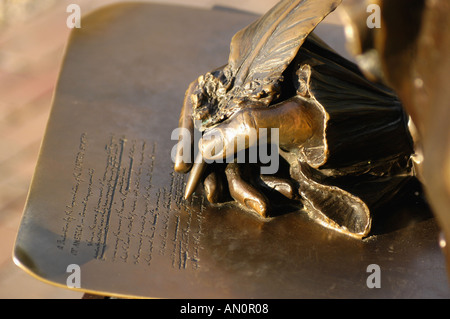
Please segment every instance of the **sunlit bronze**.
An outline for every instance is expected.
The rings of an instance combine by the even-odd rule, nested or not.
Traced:
[[[68,265],[80,265],[81,291],[108,296],[158,298],[240,298],[244,299],[299,298],[450,298],[450,287],[447,283],[443,257],[437,242],[439,230],[422,198],[413,192],[374,212],[370,237],[360,240],[326,229],[313,221],[302,208],[296,180],[291,177],[288,162],[282,158],[277,176],[260,176],[258,164],[231,165],[215,163],[207,166],[201,178],[206,192],[200,188],[186,201],[183,196],[187,175],[174,173],[171,155],[176,142],[169,139],[178,122],[177,115],[190,79],[195,79],[202,67],[220,65],[226,60],[229,41],[239,26],[246,26],[256,19],[256,15],[221,9],[207,10],[189,7],[126,2],[103,8],[83,18],[82,28],[73,30],[54,95],[53,104],[14,249],[14,260],[24,270],[35,277],[64,289],[73,277]],[[269,199],[268,215],[284,214],[275,218],[263,218],[247,212],[231,200],[227,179],[237,168],[243,173],[239,176]],[[381,290],[367,287],[368,266],[375,263],[381,267]],[[310,181],[301,190],[307,194],[321,188]],[[315,171],[304,171],[305,178]],[[179,309],[172,309],[175,317]],[[208,200],[222,204],[209,204]]]
[[[228,64],[199,77],[188,89],[180,118],[180,126],[192,132],[194,119],[196,128],[204,133],[201,150],[207,159],[228,158],[231,154],[226,154],[225,150],[234,149],[235,153],[253,145],[233,146],[237,137],[246,136],[250,130],[262,128],[278,128],[281,157],[288,167],[288,176],[262,176],[249,165],[231,163],[207,170],[204,162],[195,163],[186,186],[185,198],[189,197],[203,178],[208,201],[218,203],[218,189],[225,193],[227,188],[232,198],[244,207],[264,217],[276,215],[279,205],[268,195],[277,193],[285,196],[277,200],[305,208],[313,219],[325,226],[354,237],[363,238],[369,234],[372,222],[371,209],[384,203],[397,193],[414,175],[411,158],[414,154],[413,141],[407,126],[408,118],[395,94],[386,86],[372,83],[361,72],[357,66],[337,54],[312,32],[319,22],[339,5],[340,1],[281,1],[264,16],[235,35],[232,40]],[[176,165],[175,170],[184,173],[188,171],[189,163]],[[219,140],[205,139],[209,135],[222,136]],[[219,171],[226,177],[220,181],[216,178]],[[178,156],[176,162],[181,164],[182,158]],[[215,149],[215,154],[205,151]]]
[[[385,1],[352,0],[344,3],[349,48],[356,55],[362,69],[375,80],[383,81],[395,89],[412,119],[415,133],[416,153],[415,164],[416,172],[424,185],[427,197],[444,232],[446,238],[450,238],[450,127],[448,123],[450,116],[450,93],[448,89],[448,83],[450,75],[450,20],[450,3],[445,0],[437,0],[433,1],[417,0]],[[370,29],[365,26],[366,8],[370,3],[379,5],[380,11],[381,27]],[[441,244],[448,258],[447,264],[450,265],[450,252],[447,244]]]

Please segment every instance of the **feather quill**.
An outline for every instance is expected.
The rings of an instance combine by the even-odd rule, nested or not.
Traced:
[[[230,45],[230,53],[227,66],[220,72],[207,74],[199,80],[199,90],[194,94],[193,103],[197,119],[202,121],[202,125],[198,129],[203,130],[231,116],[237,111],[245,107],[268,106],[278,96],[282,79],[282,74],[294,58],[306,38],[322,20],[340,4],[342,0],[282,0],[260,18],[234,35]]]

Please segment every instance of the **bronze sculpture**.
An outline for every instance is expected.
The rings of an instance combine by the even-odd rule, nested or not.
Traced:
[[[450,275],[450,248],[445,239],[450,237],[450,221],[448,210],[450,203],[450,130],[448,123],[450,117],[448,79],[450,72],[450,23],[448,19],[450,12],[450,4],[444,0],[429,1],[419,0],[401,0],[397,1],[375,0],[350,0],[345,3],[344,8],[346,28],[350,31],[347,40],[351,52],[357,58],[364,73],[373,80],[387,83],[395,89],[414,124],[417,175],[424,187],[426,196],[442,230],[440,244],[447,258],[447,267]],[[364,26],[366,9],[369,4],[376,4],[380,9],[381,28],[370,29]]]
[[[173,173],[167,137],[176,125],[170,115],[175,113],[188,79],[194,78],[200,61],[191,53],[176,63],[178,56],[167,53],[189,50],[196,44],[196,52],[215,52],[204,58],[205,64],[218,65],[227,57],[218,58],[228,37],[214,37],[223,25],[248,25],[254,17],[229,11],[201,10],[140,4],[123,4],[101,11],[84,21],[84,28],[73,36],[55,101],[55,105],[23,224],[16,243],[15,258],[28,272],[66,286],[64,272],[68,263],[76,263],[82,266],[83,289],[123,296],[179,297],[187,294],[196,297],[291,298],[347,296],[352,297],[445,297],[449,295],[440,252],[436,242],[438,229],[433,218],[413,220],[411,210],[423,217],[424,207],[417,204],[413,193],[407,207],[394,201],[378,216],[375,211],[370,237],[362,241],[316,226],[300,208],[304,200],[295,187],[300,183],[287,174],[287,183],[277,184],[285,166],[273,176],[260,175],[257,163],[237,165],[212,163],[204,170],[204,185],[211,186],[207,195],[211,201],[223,201],[229,187],[227,183],[209,183],[212,173],[219,179],[233,176],[233,167],[239,170],[230,181],[258,183],[254,189],[270,196],[267,211],[269,217],[280,212],[272,195],[278,195],[264,184],[278,190],[281,205],[290,201],[280,193],[298,195],[290,202],[298,212],[267,219],[245,213],[232,202],[210,206],[201,191],[187,201],[182,200],[185,176]],[[381,266],[383,289],[368,289],[365,284],[367,276],[366,266],[374,262]],[[81,236],[79,231],[80,219],[69,211],[67,206],[75,208],[75,213],[85,207],[93,213],[84,221]],[[330,64],[321,69],[316,64],[312,68],[310,88]],[[139,227],[122,237],[117,232],[127,224]],[[165,66],[156,73],[153,68],[141,68],[143,55],[150,66]],[[94,246],[89,242],[91,231],[100,235]],[[126,73],[135,80],[124,86],[122,75]],[[151,30],[162,42],[147,41]],[[111,214],[94,209],[102,202]],[[126,44],[128,55],[124,58],[124,51],[114,49]],[[76,173],[80,171],[80,158],[84,161],[82,178]],[[162,81],[156,74],[169,76],[172,81]],[[344,75],[344,81],[333,81],[343,86],[350,78]],[[117,273],[124,274],[117,280],[109,280]],[[332,92],[334,96],[343,94],[340,88]],[[85,133],[90,138],[86,154]],[[316,190],[323,184],[310,182]],[[214,191],[213,187],[223,187],[223,192]],[[98,247],[106,254],[97,256]],[[140,83],[152,90],[141,90]],[[141,141],[147,146],[135,148]],[[114,199],[110,191],[118,190]],[[336,78],[336,73],[331,73],[328,78]],[[79,196],[72,197],[77,188]],[[168,32],[160,35],[161,28]],[[123,199],[129,186],[128,197]]]
[[[193,132],[195,123],[203,134],[201,152],[205,158],[214,159],[229,157],[225,150],[236,153],[258,142],[249,141],[243,146],[234,145],[235,139],[253,129],[274,127],[279,129],[279,146],[283,164],[288,169],[271,176],[262,175],[253,169],[256,165],[231,162],[218,165],[206,165],[204,161],[194,163],[183,160],[181,147],[192,147],[193,140],[183,141],[176,157],[175,172],[190,173],[185,196],[190,196],[198,182],[202,179],[208,200],[213,203],[222,202],[232,199],[263,217],[271,216],[276,201],[270,198],[274,195],[283,202],[303,207],[313,219],[325,226],[358,238],[367,236],[371,228],[371,209],[390,199],[415,173],[411,161],[413,141],[408,129],[408,118],[395,94],[386,86],[373,83],[366,79],[357,66],[341,57],[311,32],[317,24],[341,3],[337,0],[321,1],[281,1],[264,16],[239,32],[232,39],[228,64],[201,77],[190,85],[187,91],[180,118],[179,126]]]

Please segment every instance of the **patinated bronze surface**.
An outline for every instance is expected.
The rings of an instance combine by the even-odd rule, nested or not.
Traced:
[[[418,0],[411,1],[351,0],[345,2],[344,13],[348,37],[349,48],[357,58],[360,66],[367,76],[376,81],[387,83],[396,90],[412,119],[415,135],[416,147],[416,155],[414,159],[417,174],[424,185],[430,203],[444,233],[446,238],[450,238],[450,127],[448,123],[450,116],[450,95],[447,84],[450,76],[450,23],[450,2],[443,0],[430,1]],[[378,17],[381,21],[381,28],[367,28],[364,23],[367,18],[366,8],[370,4],[379,5]],[[442,247],[450,258],[449,245],[442,240]],[[450,259],[447,262],[450,270]]]
[[[225,67],[208,73],[197,80],[197,87],[190,97],[192,104],[194,119],[200,120],[201,124],[198,128],[202,131],[230,117],[236,112],[243,108],[266,107],[279,98],[281,94],[282,75],[295,56],[296,53],[306,38],[319,22],[339,4],[341,0],[315,1],[300,1],[281,1],[262,17],[247,27],[235,34],[231,42],[228,63]]]
[[[68,265],[80,265],[81,281],[80,290],[98,294],[131,297],[178,298],[449,298],[450,290],[447,284],[444,259],[437,242],[438,226],[414,187],[402,202],[398,200],[374,214],[371,236],[358,240],[323,227],[312,221],[304,210],[298,207],[276,218],[260,218],[231,203],[219,206],[211,205],[200,187],[188,200],[183,200],[186,175],[174,173],[170,153],[177,140],[170,141],[172,132],[178,125],[178,114],[184,92],[191,79],[226,61],[230,39],[238,30],[255,20],[257,16],[236,12],[143,4],[122,4],[104,8],[83,19],[82,28],[73,32],[58,82],[53,105],[14,250],[15,262],[34,276],[48,283],[67,288]],[[381,288],[368,288],[367,282],[370,264],[379,264],[381,271]],[[290,186],[283,184],[282,193],[291,194]],[[326,37],[335,26],[324,27]],[[264,181],[271,186],[278,183],[270,178]]]
[[[411,157],[414,153],[413,142],[407,126],[408,118],[394,92],[384,85],[371,83],[354,64],[337,54],[312,32],[319,22],[339,5],[341,1],[281,1],[265,15],[233,36],[227,65],[198,78],[187,90],[180,121],[181,127],[192,131],[196,122],[199,130],[204,132],[201,149],[204,157],[211,159],[230,157],[224,150],[241,151],[253,143],[232,147],[237,137],[248,135],[251,129],[278,128],[278,145],[288,168],[288,174],[273,174],[269,185],[263,181],[268,179],[246,165],[233,163],[206,168],[206,163],[198,161],[194,165],[187,184],[186,197],[190,195],[203,176],[208,201],[216,203],[229,201],[226,190],[236,202],[264,217],[273,216],[275,202],[266,193],[279,193],[284,196],[287,205],[305,209],[312,218],[323,225],[352,236],[363,238],[370,233],[372,217],[370,211],[390,200],[414,175]],[[179,156],[175,165],[175,171],[186,173],[190,168],[191,163],[183,163]],[[209,156],[211,148],[217,153]],[[211,138],[219,135],[219,140]]]

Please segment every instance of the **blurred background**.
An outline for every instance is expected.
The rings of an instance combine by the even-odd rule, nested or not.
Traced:
[[[53,93],[63,59],[65,46],[70,32],[66,22],[69,15],[66,11],[68,4],[79,4],[82,16],[104,5],[128,1],[110,0],[0,0],[0,177],[0,298],[5,299],[27,298],[82,298],[82,293],[55,287],[32,277],[17,267],[12,260],[12,250],[36,163],[51,105]],[[278,0],[163,0],[159,1],[143,0],[149,2],[211,8],[216,5],[229,7],[256,13],[263,14],[275,4]],[[334,13],[325,20],[327,24],[340,27],[326,30],[328,37],[342,36],[342,29],[338,12]],[[347,56],[342,42],[338,42],[336,50],[342,54]],[[335,30],[336,34],[328,31]]]

